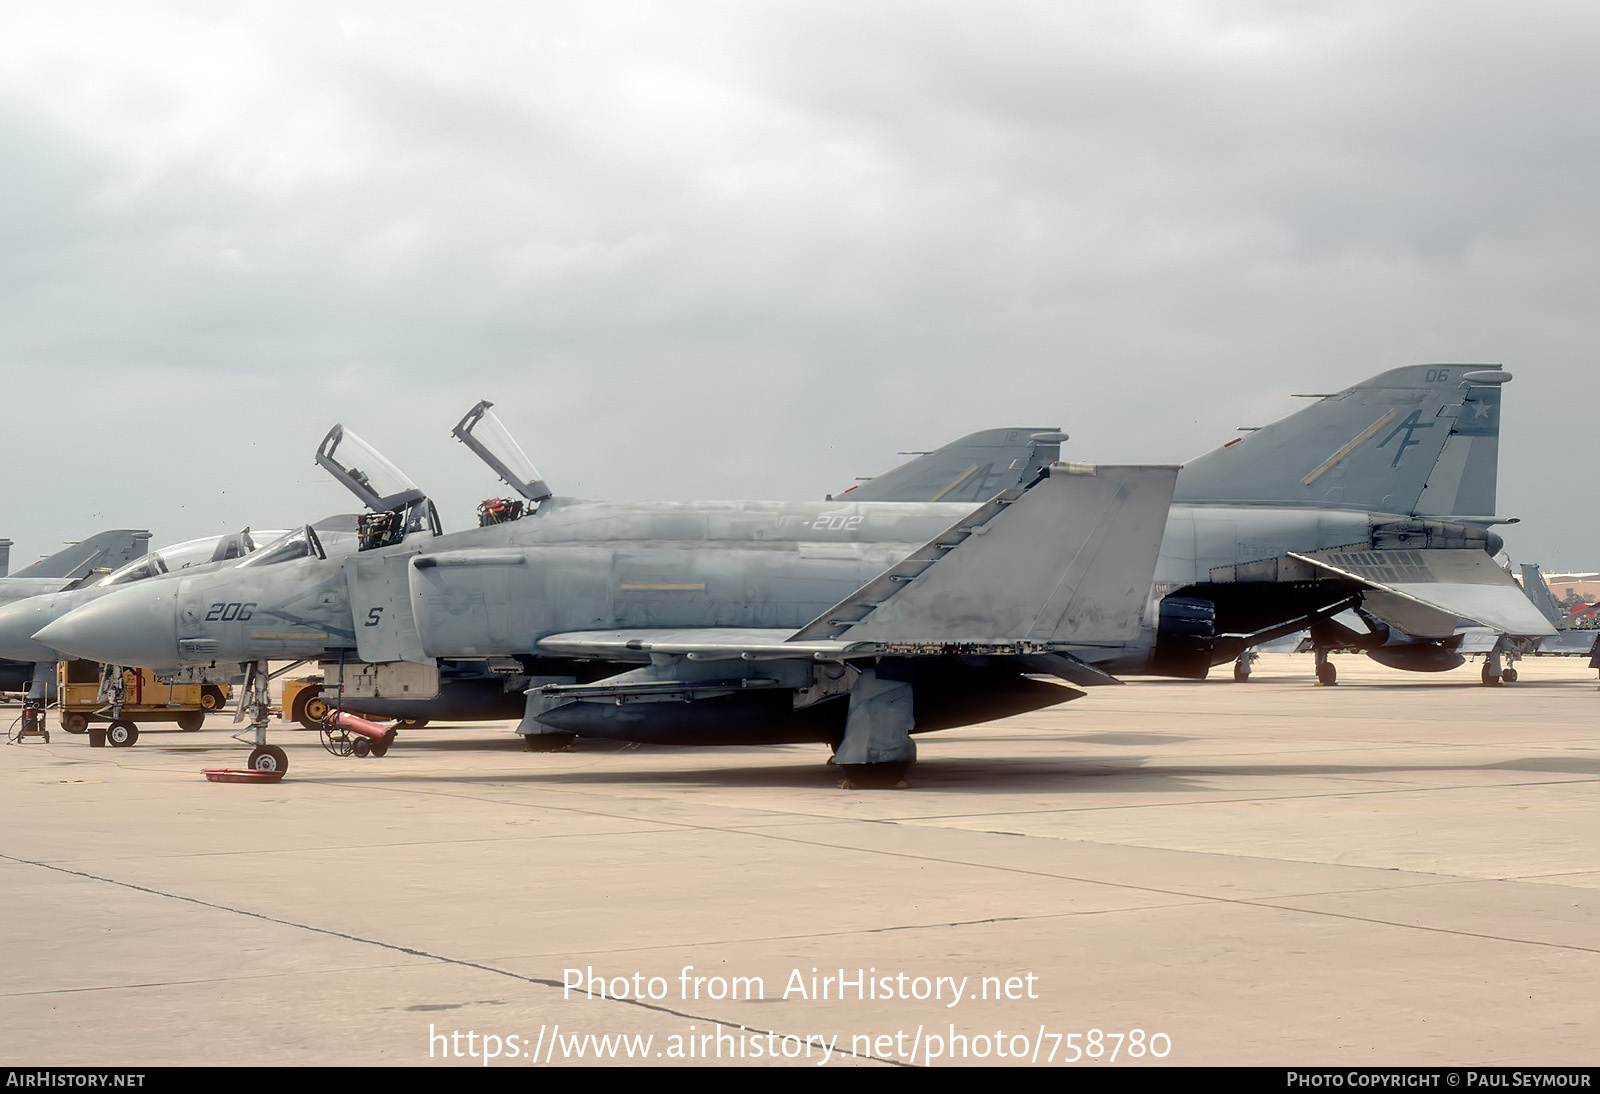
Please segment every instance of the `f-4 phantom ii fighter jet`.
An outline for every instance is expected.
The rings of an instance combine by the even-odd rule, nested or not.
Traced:
[[[36,596],[73,588],[94,579],[97,574],[108,573],[144,555],[151,535],[145,530],[120,529],[101,532],[38,561],[12,575],[0,577],[0,604],[7,604]],[[26,661],[2,659],[0,663],[0,691],[14,692],[28,689],[34,666]],[[6,557],[8,564],[10,540],[6,540]]]
[[[431,673],[440,658],[517,656],[530,676],[522,731],[536,747],[562,746],[575,734],[686,743],[829,742],[848,779],[863,785],[898,781],[915,755],[911,733],[969,724],[1078,698],[1083,692],[1031,678],[1044,673],[1078,686],[1115,682],[1093,665],[1136,639],[1177,468],[1052,465],[1026,486],[1001,492],[984,504],[803,502],[609,503],[556,499],[482,403],[458,425],[458,434],[523,494],[500,515],[521,517],[458,533],[378,544],[344,559],[304,559],[268,568],[245,567],[117,591],[47,626],[36,638],[51,647],[126,666],[340,656]],[[370,505],[398,515],[421,498],[375,492]],[[263,743],[251,756],[255,767],[282,767],[283,751]],[[350,485],[369,476],[346,461],[337,466]]]
[[[1334,683],[1336,674],[1326,655],[1330,648],[1356,648],[1390,667],[1435,672],[1462,664],[1462,641],[1474,627],[1531,639],[1552,633],[1550,626],[1493,558],[1504,543],[1490,527],[1502,522],[1495,514],[1501,391],[1512,375],[1497,366],[1434,364],[1392,370],[1319,402],[1186,466],[1175,494],[1174,518],[1187,509],[1195,543],[1195,565],[1187,575],[1171,565],[1169,548],[1186,542],[1171,526],[1158,576],[1192,583],[1166,593],[1165,605],[1176,596],[1211,605],[1216,613],[1214,652],[1223,655],[1289,632],[1279,625],[1263,625],[1258,606],[1277,587],[1306,588],[1309,623],[1320,683]],[[1234,559],[1207,554],[1202,541],[1222,525],[1238,543]],[[1227,486],[1229,464],[1254,457],[1262,470],[1253,480]],[[1500,653],[1491,652],[1485,681],[1499,683]],[[1318,509],[1316,533],[1307,535],[1308,509]],[[1317,589],[1348,594],[1344,604],[1325,598]]]
[[[1491,557],[1503,544],[1494,526],[1501,388],[1512,376],[1494,365],[1434,365],[1396,368],[1339,392],[1184,465],[1178,479],[1146,618],[1148,642],[1131,657],[1104,666],[1119,675],[1204,676],[1210,667],[1237,659],[1236,678],[1248,677],[1248,648],[1309,627],[1317,654],[1318,681],[1336,682],[1330,649],[1356,649],[1393,668],[1434,672],[1462,665],[1464,652],[1486,652],[1485,682],[1499,682],[1502,651],[1514,652],[1554,630]],[[928,486],[891,473],[867,482],[860,492],[890,500],[913,500]]]
[[[56,661],[72,657],[33,641],[31,636],[56,618],[130,584],[141,581],[170,579],[182,573],[200,573],[234,565],[248,557],[253,565],[265,565],[321,550],[323,540],[353,552],[356,538],[339,530],[344,525],[354,526],[353,516],[319,523],[321,538],[311,527],[293,531],[240,532],[185,541],[145,554],[93,581],[22,598],[0,607],[0,659],[0,673],[12,665],[23,679],[30,678],[24,716],[40,715],[56,677]],[[187,670],[184,682],[203,685],[225,683],[238,672],[238,665],[221,665],[207,671],[197,666]],[[102,671],[102,689],[107,692],[113,718],[120,721],[120,704],[117,697],[123,675],[119,666]],[[137,730],[127,725],[111,739],[120,745],[137,741]],[[221,705],[223,692],[208,687],[206,695]],[[85,732],[63,719],[63,727],[70,733]]]

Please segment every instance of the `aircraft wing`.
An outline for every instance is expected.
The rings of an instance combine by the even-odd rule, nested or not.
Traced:
[[[802,659],[833,660],[877,656],[876,649],[852,650],[863,644],[829,640],[794,643],[786,641],[794,634],[790,629],[724,628],[646,628],[569,632],[547,636],[536,643],[537,652],[548,655],[621,661],[649,661],[652,655],[682,656],[692,660],[729,660]]]
[[[1376,550],[1324,550],[1306,554],[1290,553],[1292,557],[1332,573],[1359,581],[1372,591],[1363,598],[1363,610],[1411,635],[1441,637],[1454,633],[1456,619],[1465,619],[1500,633],[1528,637],[1553,635],[1556,631],[1511,578],[1483,551],[1474,549]]]
[[[537,643],[537,652],[551,656],[623,662],[648,662],[655,658],[683,658],[691,662],[806,660],[837,662],[881,657],[886,649],[877,643],[828,640],[788,641],[792,632],[779,629],[715,628],[641,629],[571,632],[548,636]],[[1119,685],[1121,681],[1065,652],[1018,653],[1019,664],[1029,673],[1054,676],[1080,686]]]

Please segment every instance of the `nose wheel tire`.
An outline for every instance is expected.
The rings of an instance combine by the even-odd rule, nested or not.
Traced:
[[[121,719],[110,723],[106,731],[106,740],[112,747],[129,747],[136,743],[139,735],[138,728],[132,723]]]
[[[288,767],[287,756],[283,749],[269,745],[265,745],[256,748],[250,755],[248,762],[248,767],[253,770],[286,772]]]

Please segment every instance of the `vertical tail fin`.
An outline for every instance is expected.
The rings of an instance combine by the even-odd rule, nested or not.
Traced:
[[[1188,463],[1180,473],[1175,502],[1343,508],[1400,514],[1489,517],[1493,515],[1499,423],[1500,386],[1512,377],[1492,365],[1438,364],[1396,368],[1339,392],[1319,397],[1316,403]]]
[[[1060,443],[1067,437],[1056,430],[1025,427],[1009,427],[972,433],[935,451],[919,454],[916,458],[830,498],[853,501],[934,502],[962,502],[983,503],[1000,491],[1033,482],[1041,470],[1059,459]]]
[[[1552,594],[1542,574],[1541,568],[1536,564],[1522,564],[1520,568],[1523,591],[1549,622],[1559,628],[1563,627],[1566,615]]]

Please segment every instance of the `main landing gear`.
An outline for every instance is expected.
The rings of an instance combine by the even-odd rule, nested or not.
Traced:
[[[1504,664],[1504,660],[1512,660],[1518,655],[1512,651],[1509,657],[1503,656],[1502,650],[1497,647],[1486,655],[1481,671],[1481,682],[1483,686],[1499,686],[1503,683],[1515,683],[1518,679],[1518,673],[1513,664]]]
[[[880,676],[876,668],[862,671],[851,691],[844,733],[832,759],[842,776],[837,785],[841,789],[887,789],[904,787],[906,775],[917,753],[909,732],[914,728],[911,683]]]
[[[1334,686],[1337,682],[1337,671],[1335,666],[1328,658],[1328,650],[1318,648],[1315,652],[1315,671],[1318,686]]]

